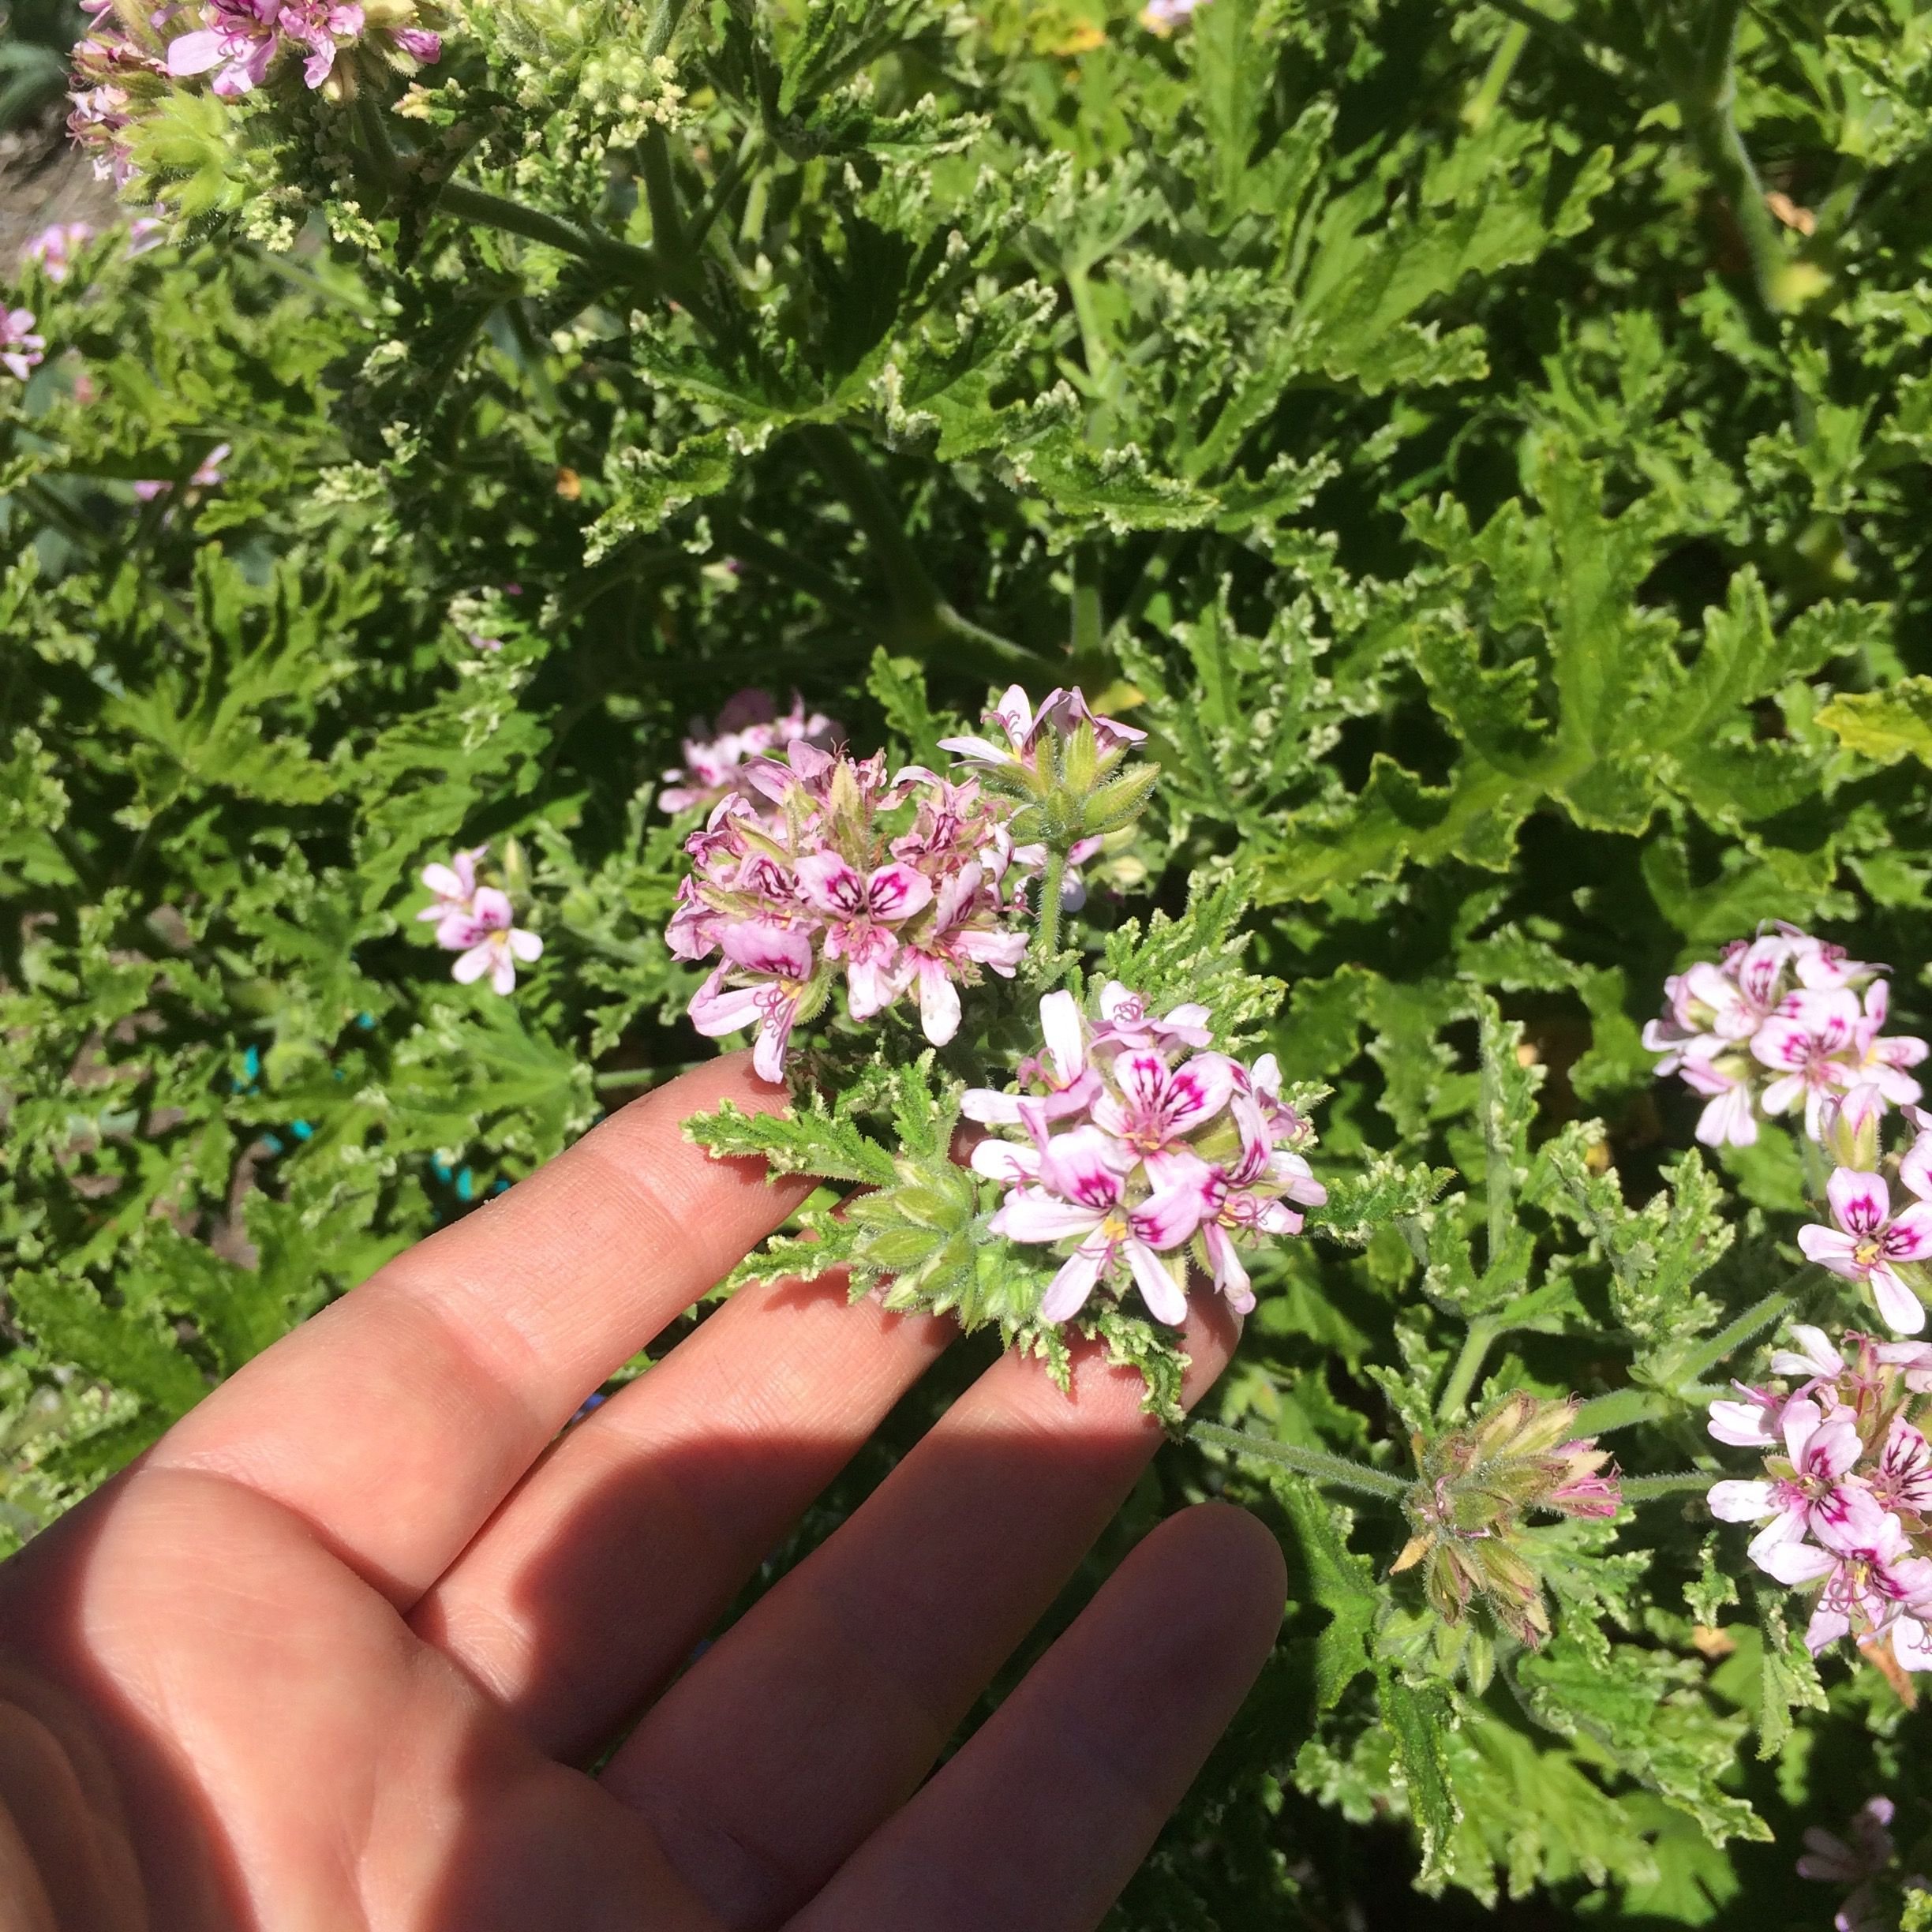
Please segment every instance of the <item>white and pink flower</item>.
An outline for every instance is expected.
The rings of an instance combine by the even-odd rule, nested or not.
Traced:
[[[32,235],[21,248],[21,260],[38,264],[50,281],[58,285],[66,282],[75,256],[95,238],[95,230],[87,221],[78,221],[52,223]]]
[[[975,1170],[1013,1189],[989,1226],[1013,1241],[1052,1245],[1074,1241],[1042,1299],[1042,1319],[1065,1321],[1085,1307],[1097,1288],[1119,1289],[1112,1277],[1119,1262],[1155,1319],[1176,1325],[1185,1318],[1188,1264],[1199,1267],[1237,1312],[1252,1309],[1255,1298],[1241,1248],[1301,1230],[1302,1216],[1288,1204],[1320,1204],[1327,1195],[1296,1148],[1312,1139],[1305,1121],[1280,1099],[1279,1070],[1271,1055],[1249,1069],[1215,1050],[1206,1009],[1189,1005],[1155,1017],[1138,996],[1111,982],[1100,996],[1101,1018],[1091,1021],[1065,990],[1045,995],[1039,1007],[1043,1050],[1020,1063],[1015,1091],[969,1090],[961,1104],[967,1118],[1024,1134],[982,1141],[971,1157]]]
[[[533,963],[543,952],[543,942],[536,933],[515,926],[512,902],[507,891],[483,882],[479,869],[489,849],[487,844],[453,852],[448,863],[434,862],[423,868],[420,878],[432,895],[432,903],[415,915],[418,922],[434,923],[436,944],[459,955],[452,967],[452,977],[459,983],[469,984],[487,976],[494,992],[506,996],[515,988],[517,964]]]
[[[459,983],[469,984],[487,975],[493,991],[500,996],[509,994],[515,987],[517,964],[533,963],[543,952],[543,943],[537,934],[515,927],[511,903],[507,895],[498,888],[479,887],[474,898],[469,923],[454,936],[464,947],[452,968],[452,976]]]
[[[1848,958],[1843,949],[1780,922],[1773,931],[1727,945],[1718,960],[1698,962],[1665,981],[1665,1013],[1644,1028],[1643,1044],[1658,1054],[1657,1074],[1676,1074],[1705,1100],[1695,1133],[1707,1145],[1750,1145],[1757,1140],[1760,1118],[1803,1110],[1805,1132],[1813,1140],[1861,1129],[1871,1110],[1918,1099],[1919,1084],[1905,1072],[1926,1058],[1926,1043],[1911,1036],[1885,1036],[1889,995],[1879,966]]]
[[[695,870],[680,886],[666,937],[675,955],[695,961],[724,955],[691,1008],[694,1024],[711,1035],[757,1026],[756,1065],[769,1078],[781,1073],[793,1027],[816,1014],[841,976],[852,1020],[871,1020],[916,988],[922,1032],[936,1046],[950,1042],[961,1022],[959,991],[988,971],[1010,978],[1026,950],[1028,920],[1009,827],[1010,804],[917,767],[888,778],[883,759],[828,754],[801,735],[787,741],[784,762],[766,756],[745,759],[702,828],[685,841]]]
[[[796,694],[790,711],[781,714],[769,691],[749,687],[737,693],[721,708],[714,724],[700,717],[691,720],[683,742],[684,765],[664,772],[665,784],[655,801],[659,810],[672,814],[694,807],[713,806],[728,795],[758,798],[749,783],[749,769],[754,761],[773,757],[799,739],[826,751],[840,735],[840,728],[826,715],[807,710],[803,698]]]
[[[1882,1177],[1841,1166],[1834,1170],[1827,1184],[1827,1196],[1835,1226],[1809,1224],[1799,1230],[1799,1245],[1807,1257],[1837,1275],[1868,1287],[1882,1319],[1895,1335],[1919,1335],[1926,1326],[1926,1309],[1900,1268],[1932,1259],[1932,1201],[1916,1200],[1895,1216],[1892,1214],[1889,1191]]]
[[[201,0],[200,26],[170,39],[167,47],[167,72],[171,79],[190,78],[213,73],[212,92],[224,97],[245,94],[264,83],[279,56],[290,52],[301,59],[305,85],[320,89],[330,78],[339,54],[364,40],[368,17],[358,0]],[[384,24],[379,30],[391,48],[420,64],[433,64],[440,58],[440,36],[416,25]]]
[[[1843,1481],[1863,1451],[1853,1413],[1842,1407],[1826,1413],[1814,1402],[1805,1398],[1786,1404],[1779,1421],[1788,1459],[1784,1473],[1767,1480],[1721,1481],[1708,1492],[1709,1507],[1720,1522],[1764,1523],[1747,1550],[1752,1560],[1775,1574],[1773,1552],[1814,1534],[1828,1541],[1829,1533],[1870,1534],[1882,1512],[1868,1488]]]
[[[36,313],[23,308],[7,309],[0,306],[0,367],[21,382],[25,382],[32,369],[43,360],[46,339],[35,331]]]

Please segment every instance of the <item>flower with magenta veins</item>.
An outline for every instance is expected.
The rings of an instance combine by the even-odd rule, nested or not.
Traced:
[[[1916,1200],[1894,1217],[1887,1185],[1881,1176],[1841,1166],[1834,1170],[1827,1184],[1827,1196],[1835,1226],[1810,1224],[1799,1230],[1798,1244],[1807,1257],[1841,1277],[1866,1286],[1882,1319],[1895,1334],[1916,1335],[1926,1327],[1925,1308],[1900,1267],[1919,1264],[1932,1256],[1932,1202]]]
[[[489,850],[487,844],[454,852],[448,863],[432,863],[422,869],[421,880],[434,896],[432,904],[416,914],[418,922],[434,923],[436,945],[459,956],[452,966],[452,976],[459,983],[470,983],[487,975],[495,993],[505,996],[515,989],[517,964],[534,962],[545,949],[540,936],[515,925],[512,902],[507,891],[481,881],[479,865]],[[510,870],[515,876],[519,869],[512,840]]]
[[[1238,1250],[1266,1237],[1299,1232],[1301,1217],[1285,1204],[1320,1204],[1327,1193],[1296,1150],[1313,1138],[1305,1121],[1279,1099],[1279,1075],[1270,1058],[1251,1069],[1207,1047],[1213,1037],[1198,1007],[1149,1019],[1144,1003],[1122,987],[1110,986],[1100,1002],[1136,1038],[1170,1041],[1168,1050],[1125,1045],[1108,1020],[1091,1020],[1064,989],[1044,996],[1039,1006],[1043,1050],[1020,1063],[1017,1092],[970,1090],[961,1103],[968,1118],[1022,1130],[1026,1139],[989,1138],[973,1151],[973,1169],[1012,1189],[989,1227],[1019,1243],[1076,1244],[1062,1259],[1039,1308],[1043,1320],[1065,1320],[1085,1307],[1096,1290],[1121,1290],[1118,1264],[1156,1319],[1177,1326],[1185,1317],[1188,1264],[1198,1266],[1237,1311],[1252,1308],[1252,1290]]]
[[[515,987],[517,964],[534,962],[543,952],[543,942],[535,933],[515,927],[510,897],[499,889],[485,886],[475,893],[470,922],[456,937],[465,948],[452,968],[452,978],[466,985],[488,975],[493,990],[499,995],[508,995]]]

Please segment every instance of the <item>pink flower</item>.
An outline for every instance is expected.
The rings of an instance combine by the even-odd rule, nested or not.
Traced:
[[[1805,1637],[1814,1655],[1840,1638],[1855,1633],[1860,1638],[1885,1634],[1900,1616],[1922,1622],[1915,1612],[1932,1598],[1932,1561],[1912,1555],[1898,1518],[1881,1512],[1855,1525],[1829,1548],[1794,1542],[1775,1548],[1762,1566],[1786,1584],[1823,1581]],[[1908,1639],[1908,1653],[1915,1651],[1920,1639],[1915,1631]]]
[[[1172,1067],[1161,1054],[1150,1049],[1120,1053],[1110,1061],[1109,1088],[1093,1102],[1092,1116],[1096,1124],[1146,1161],[1174,1149],[1224,1110],[1235,1090],[1232,1063],[1219,1054],[1201,1052]]]
[[[1159,1256],[1187,1242],[1199,1225],[1203,1206],[1198,1190],[1181,1183],[1151,1195],[1136,1206],[1125,1204],[1124,1178],[1114,1165],[1118,1152],[1099,1129],[1087,1125],[1050,1140],[1042,1153],[1039,1185],[1016,1189],[988,1223],[990,1231],[1020,1242],[1046,1244],[1075,1238],[1080,1244],[1057,1272],[1039,1308],[1042,1320],[1061,1322],[1077,1313],[1119,1260],[1125,1258],[1132,1279],[1155,1319],[1177,1326],[1185,1320],[1185,1290]]]
[[[213,92],[225,97],[245,94],[263,83],[277,57],[286,51],[301,55],[304,81],[311,90],[321,88],[332,73],[339,52],[362,39],[367,24],[364,9],[354,0],[202,0],[203,26],[171,39],[167,50],[167,71],[172,78],[186,78],[214,71]],[[381,29],[392,46],[419,62],[433,62],[440,54],[440,36],[411,26],[398,25]]]
[[[820,850],[799,859],[795,873],[806,902],[826,921],[826,957],[846,960],[849,1010],[854,1020],[871,1018],[897,996],[892,972],[900,946],[896,928],[933,903],[933,885],[922,873],[897,860],[862,874],[834,851]]]
[[[459,983],[469,984],[488,974],[494,992],[506,996],[515,987],[516,964],[534,962],[543,952],[543,942],[535,933],[514,927],[511,900],[501,889],[481,886],[474,894],[470,923],[462,935],[467,945],[452,968],[452,976]]]
[[[1859,1028],[1855,1078],[1874,1086],[1888,1103],[1901,1106],[1916,1103],[1922,1095],[1920,1084],[1902,1070],[1920,1063],[1927,1057],[1927,1043],[1915,1036],[1881,1037],[1880,1031],[1889,1016],[1889,985],[1884,979],[1875,980],[1865,991],[1863,1019]]]
[[[1092,713],[1079,690],[1057,688],[1047,694],[1035,712],[1022,686],[1009,687],[985,718],[1005,739],[1004,745],[987,736],[968,736],[938,740],[939,747],[968,762],[1005,771],[1038,773],[1043,739],[1050,732],[1070,736],[1083,722],[1091,726],[1101,754],[1118,751],[1145,739],[1145,732]]]
[[[725,927],[719,941],[725,959],[691,1002],[688,1015],[699,1033],[714,1038],[755,1025],[757,1030],[753,1065],[760,1078],[775,1083],[781,1080],[791,1033],[802,1005],[814,988],[814,959],[809,938],[804,931],[768,921],[745,920]],[[727,984],[734,975],[749,975],[750,983]]]
[[[1777,1075],[1764,1091],[1762,1102],[1766,1113],[1784,1113],[1803,1101],[1807,1135],[1816,1140],[1822,1125],[1822,1109],[1827,1097],[1852,1085],[1852,1069],[1863,1050],[1860,1036],[1863,1017],[1856,994],[1842,989],[1797,993],[1787,1003],[1784,1013],[1765,1022],[1751,1038],[1750,1046],[1754,1057]]]
[[[1918,1201],[1893,1218],[1887,1185],[1880,1176],[1843,1167],[1834,1170],[1826,1187],[1836,1228],[1810,1224],[1799,1230],[1799,1245],[1807,1257],[1842,1277],[1868,1285],[1881,1316],[1895,1334],[1915,1335],[1923,1330],[1926,1320],[1924,1306],[1897,1269],[1900,1264],[1914,1264],[1932,1255],[1932,1203]]]
[[[980,894],[983,870],[972,862],[940,886],[935,916],[922,938],[904,942],[900,953],[899,990],[915,983],[919,991],[922,1028],[930,1043],[944,1046],[956,1035],[962,1014],[957,983],[968,964],[985,965],[1005,977],[1012,978],[1025,953],[1028,940],[1024,932],[998,929],[994,913]]]
[[[1018,1072],[1022,1086],[1044,1087],[1045,1095],[1036,1101],[1043,1119],[1050,1121],[1086,1111],[1102,1091],[1099,1073],[1088,1065],[1087,1029],[1073,994],[1063,990],[1043,996],[1039,1004],[1039,1020],[1044,1052],[1022,1061]],[[967,1118],[987,1125],[1017,1125],[1022,1121],[1023,1098],[991,1089],[971,1089],[962,1096],[962,1112]]]
[[[753,761],[769,757],[799,739],[825,750],[838,734],[840,728],[825,715],[806,711],[803,698],[796,694],[791,712],[781,716],[769,693],[751,687],[738,693],[721,709],[714,726],[702,717],[691,720],[683,743],[684,765],[664,772],[666,784],[655,801],[659,809],[671,814],[698,806],[711,805],[727,795],[751,796],[748,768]]]
[[[226,479],[221,466],[231,454],[231,445],[224,442],[212,447],[187,481],[189,489],[204,490],[217,487]],[[171,492],[174,486],[171,481],[144,480],[133,484],[134,495],[142,501],[153,500]]]
[[[144,216],[136,218],[130,223],[125,253],[128,260],[136,259],[164,245],[168,238],[167,223],[159,218]]]
[[[1932,1442],[1901,1413],[1894,1415],[1881,1447],[1878,1463],[1865,1479],[1876,1502],[1885,1510],[1924,1519],[1932,1514]]]
[[[676,956],[698,960],[722,948],[728,959],[693,1007],[708,1031],[729,1032],[725,1014],[751,1024],[745,1001],[725,998],[745,983],[732,968],[727,935],[737,927],[784,929],[788,952],[803,944],[812,955],[806,968],[775,976],[814,990],[806,1005],[763,987],[765,1054],[779,1056],[798,1017],[815,1013],[841,970],[852,1019],[868,1020],[916,987],[923,1032],[935,1045],[949,1042],[960,1024],[960,987],[977,983],[983,970],[1011,975],[1027,945],[1024,902],[1002,888],[1013,862],[1009,803],[913,767],[888,780],[882,755],[861,761],[829,754],[797,736],[786,743],[784,762],[762,755],[747,760],[702,829],[685,841],[694,871],[680,886],[665,937]]]
[[[1771,1481],[1720,1481],[1708,1493],[1709,1507],[1719,1521],[1765,1522],[1747,1552],[1761,1567],[1771,1568],[1773,1553],[1781,1545],[1795,1543],[1814,1533],[1825,1541],[1829,1533],[1868,1540],[1881,1512],[1868,1488],[1841,1481],[1858,1460],[1863,1449],[1852,1413],[1842,1408],[1825,1413],[1810,1399],[1799,1399],[1785,1406],[1780,1424],[1788,1455],[1788,1473]]]
[[[1208,1009],[1198,1004],[1183,1004],[1157,1017],[1149,1015],[1144,999],[1115,980],[1104,985],[1099,1001],[1102,1023],[1095,1033],[1096,1042],[1131,1048],[1204,1047],[1211,1038]]]
[[[1019,1094],[975,1089],[961,1103],[968,1118],[1024,1129],[1027,1141],[989,1138],[974,1149],[973,1170],[1015,1190],[988,1226],[1017,1241],[1080,1240],[1041,1302],[1042,1319],[1062,1321],[1084,1307],[1117,1256],[1124,1257],[1148,1308],[1161,1320],[1178,1322],[1185,1313],[1185,1275],[1166,1261],[1156,1265],[1127,1245],[1130,1234],[1156,1256],[1185,1244],[1234,1309],[1245,1313],[1255,1301],[1239,1246],[1301,1230],[1302,1216],[1287,1204],[1318,1204],[1327,1197],[1304,1159],[1285,1144],[1312,1139],[1305,1122],[1280,1099],[1279,1069],[1270,1056],[1248,1069],[1211,1050],[1174,1058],[1151,1046],[1123,1046],[1115,1028],[1147,1040],[1212,1040],[1200,1007],[1151,1017],[1139,998],[1113,984],[1101,996],[1111,1019],[1093,1027],[1069,991],[1049,994],[1040,1003],[1044,1052],[1021,1063]],[[1050,1133],[1054,1120],[1074,1121],[1069,1132]]]
[[[84,220],[52,224],[31,237],[21,249],[22,260],[39,262],[51,283],[63,283],[69,275],[73,256],[95,238],[95,229]]]
[[[1206,1168],[1202,1189],[1205,1204],[1200,1234],[1215,1285],[1238,1312],[1247,1313],[1255,1306],[1251,1280],[1238,1256],[1236,1237],[1295,1235],[1302,1230],[1303,1217],[1285,1204],[1319,1205],[1327,1202],[1327,1193],[1301,1155],[1274,1146],[1274,1132],[1261,1096],[1237,1090],[1229,1104],[1241,1138],[1241,1151],[1230,1165]],[[1197,1155],[1152,1156],[1149,1171],[1162,1176],[1171,1172],[1170,1163],[1199,1163]]]
[[[18,380],[25,382],[32,369],[43,360],[45,339],[33,331],[36,318],[33,312],[23,309],[0,309],[0,365]]]
[[[489,850],[487,844],[454,853],[448,865],[434,862],[425,867],[420,875],[423,884],[435,895],[435,902],[417,914],[418,922],[436,922],[437,943],[447,949],[461,950],[474,942],[460,936],[474,919],[474,903],[478,889],[477,865]]]
[[[1732,1385],[1742,1400],[1716,1400],[1709,1404],[1708,1431],[1717,1440],[1736,1447],[1759,1447],[1773,1446],[1780,1439],[1779,1422],[1788,1398],[1779,1392],[1734,1381]]]

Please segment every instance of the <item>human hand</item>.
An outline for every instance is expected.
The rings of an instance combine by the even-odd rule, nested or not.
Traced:
[[[709,1159],[681,1139],[679,1122],[728,1096],[749,1109],[780,1103],[734,1056],[632,1104],[490,1207],[425,1241],[245,1367],[125,1473],[0,1567],[0,1902],[9,1929],[455,1932],[794,1927],[797,1932],[1070,1932],[1100,1919],[1268,1655],[1284,1597],[1279,1552],[1254,1519],[1221,1504],[1184,1511],[1148,1536],[1024,1683],[934,1777],[921,1782],[984,1685],[1054,1597],[1159,1443],[1136,1375],[1082,1354],[1070,1400],[1032,1362],[1004,1357],[964,1394],[852,1518],[689,1667],[692,1649],[793,1521],[949,1342],[949,1324],[846,1305],[837,1282],[747,1290],[560,1441],[582,1398],[718,1279],[800,1199],[807,1186]],[[1189,1331],[1191,1398],[1219,1372],[1233,1336],[1216,1301]]]

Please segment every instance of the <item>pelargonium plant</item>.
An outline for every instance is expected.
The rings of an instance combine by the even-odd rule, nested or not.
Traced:
[[[1897,1859],[1862,1828],[1807,1853],[1857,1920],[1932,1911],[1899,1875],[1926,1869],[1925,1405],[1927,811],[1927,61],[1915,9],[1857,0],[1477,0],[1455,9],[1190,0],[242,1],[90,0],[69,84],[73,135],[135,215],[127,241],[9,261],[0,318],[0,1546],[32,1533],[292,1323],[551,1155],[623,1098],[729,1043],[783,1086],[788,1114],[695,1120],[695,1140],[822,1184],[736,1279],[812,1276],[979,1331],[829,1488],[774,1571],[842,1518],[997,1342],[1065,1380],[1089,1354],[1133,1366],[1172,1434],[1101,1554],[1182,1503],[1226,1495],[1275,1529],[1295,1600],[1265,1686],[1119,1910],[1131,1932],[1462,1922],[1445,1893],[1586,1923],[1762,1925],[1839,1902],[1792,1878],[1799,1842],[1883,1790]],[[1241,1319],[1233,1364],[1211,1390],[1181,1360]]]

